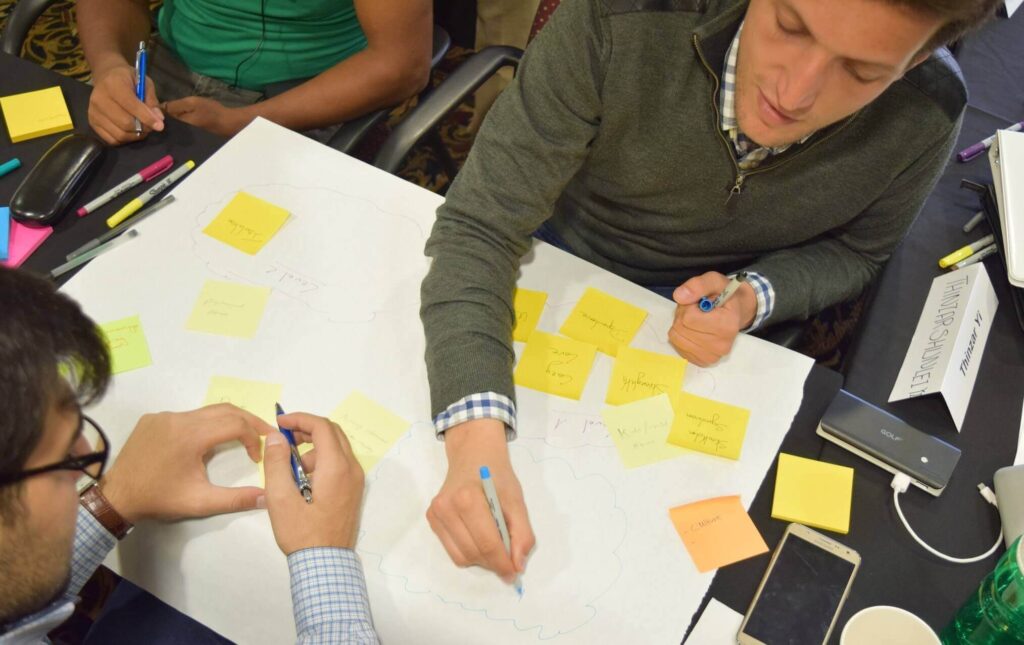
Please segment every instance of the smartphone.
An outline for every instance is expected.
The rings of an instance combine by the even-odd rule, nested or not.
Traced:
[[[741,626],[737,642],[741,645],[809,645],[826,643],[848,594],[861,560],[857,552],[808,527],[793,523],[788,526],[774,553]]]

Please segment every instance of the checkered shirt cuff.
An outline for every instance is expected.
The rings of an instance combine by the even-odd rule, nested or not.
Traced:
[[[759,329],[764,322],[772,313],[775,302],[775,292],[770,282],[763,276],[757,273],[749,272],[746,279],[752,287],[755,293],[757,304],[757,311],[751,326],[743,331],[748,333]]]
[[[452,427],[470,420],[485,419],[496,419],[505,423],[506,439],[510,441],[516,438],[516,419],[515,405],[509,397],[495,392],[485,392],[469,395],[450,405],[434,419],[435,430],[438,438],[443,439],[445,432]]]
[[[368,597],[360,559],[353,550],[333,547],[313,547],[294,552],[287,557],[290,572],[293,609],[298,644],[365,643],[377,644],[379,641],[373,626]]]
[[[116,538],[100,524],[98,520],[86,509],[79,504],[77,516],[71,563],[71,579],[65,595],[70,599],[74,598],[117,543]]]

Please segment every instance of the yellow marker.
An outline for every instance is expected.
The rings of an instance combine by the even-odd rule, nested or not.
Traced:
[[[974,242],[955,251],[939,260],[939,264],[940,268],[947,268],[969,257],[978,251],[990,245],[994,242],[994,235],[988,235]]]
[[[195,161],[189,160],[180,166],[164,179],[139,196],[130,201],[116,213],[106,220],[107,227],[113,228],[132,216],[150,201],[177,181],[195,167]]]

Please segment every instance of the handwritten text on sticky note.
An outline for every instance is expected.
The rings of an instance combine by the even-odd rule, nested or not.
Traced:
[[[699,571],[704,573],[732,563],[765,553],[769,549],[741,502],[739,496],[727,496],[703,500],[670,509],[670,518]]]
[[[207,280],[204,285],[194,308],[186,324],[188,330],[252,339],[255,335],[271,292],[269,288],[251,286],[221,281]]]
[[[536,327],[547,299],[547,294],[543,292],[517,288],[514,295],[514,308],[515,318],[513,332],[514,341],[526,342]]]
[[[288,211],[244,192],[239,192],[207,226],[203,232],[208,235],[248,254],[255,255],[277,232],[289,216]]]
[[[116,374],[136,369],[150,365],[152,361],[147,342],[138,315],[125,318],[100,325],[100,329],[107,342],[110,351],[112,363],[112,372]]]
[[[331,413],[329,418],[340,426],[348,438],[357,459],[367,474],[382,459],[395,443],[410,428],[410,423],[359,392],[353,392]]]
[[[667,440],[675,445],[717,456],[739,460],[750,414],[749,410],[686,393],[681,391],[674,396],[673,400],[676,416]]]
[[[646,311],[593,288],[588,288],[560,329],[560,333],[574,339],[596,345],[604,353],[615,356],[619,347],[628,345],[642,325],[647,315]]]
[[[656,396],[613,407],[607,407],[601,412],[604,422],[626,468],[633,468],[680,456],[686,451],[665,442],[672,423],[673,413],[671,402],[666,394]]]
[[[531,336],[514,371],[514,381],[518,385],[572,399],[579,399],[584,388],[597,352],[597,347],[589,344],[541,332],[535,331]]]
[[[615,361],[606,396],[606,403],[613,405],[619,405],[664,393],[677,393],[681,388],[687,364],[685,360],[677,356],[672,356],[621,346]]]

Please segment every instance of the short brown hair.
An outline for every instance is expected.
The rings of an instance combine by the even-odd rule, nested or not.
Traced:
[[[924,47],[927,52],[957,40],[970,31],[982,25],[994,15],[1002,0],[883,0],[889,4],[903,7],[944,19],[943,26],[936,32]]]

